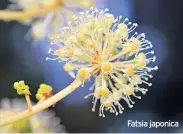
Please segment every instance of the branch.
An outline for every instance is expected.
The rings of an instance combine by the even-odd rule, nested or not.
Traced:
[[[53,2],[53,3],[48,6],[47,6],[43,8],[38,9],[40,10],[24,11],[10,11],[0,10],[0,19],[3,20],[19,20],[26,19],[35,18],[48,13],[51,11],[55,10],[65,5],[62,4],[64,3],[59,2],[61,1],[56,0],[54,1]]]
[[[33,106],[31,111],[27,110],[24,111],[14,115],[11,117],[7,117],[3,119],[0,119],[0,126],[3,126],[8,124],[13,123],[19,120],[24,119],[36,114],[37,113],[51,106],[68,95],[74,91],[79,87],[82,85],[82,81],[78,79],[76,79],[76,80],[72,82],[69,86],[59,92],[53,96],[41,103],[36,104],[38,105]]]

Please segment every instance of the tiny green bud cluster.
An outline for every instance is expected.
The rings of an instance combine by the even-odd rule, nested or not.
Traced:
[[[20,82],[15,82],[14,85],[14,89],[17,90],[17,94],[22,95],[30,95],[31,94],[29,90],[29,86],[24,84],[26,83],[23,81],[18,81]]]
[[[52,96],[52,90],[53,90],[51,86],[46,84],[41,84],[37,92],[36,96],[37,100],[45,99]]]

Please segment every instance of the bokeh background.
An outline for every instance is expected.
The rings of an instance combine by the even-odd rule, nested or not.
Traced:
[[[109,115],[105,118],[98,117],[98,112],[93,113],[91,110],[92,105],[90,99],[86,100],[83,98],[88,92],[92,82],[90,82],[83,87],[74,92],[66,98],[59,102],[54,109],[53,109],[58,117],[61,118],[63,124],[68,132],[131,132],[182,132],[183,128],[183,96],[183,46],[182,42],[183,36],[183,0],[104,0],[101,2],[98,0],[97,6],[101,8],[104,7],[109,8],[110,12],[116,16],[121,15],[130,18],[131,21],[139,24],[137,31],[146,33],[148,39],[152,42],[157,58],[157,63],[159,67],[159,70],[155,72],[152,80],[153,86],[149,88],[147,95],[143,96],[143,100],[137,100],[134,108],[130,109],[126,107],[124,114],[119,116]],[[30,85],[32,94],[35,94],[38,88],[40,83],[47,83],[51,85],[55,88],[54,92],[56,93],[68,85],[73,80],[63,70],[63,64],[50,61],[45,62],[45,57],[48,56],[47,52],[49,47],[49,43],[47,39],[43,39],[38,41],[33,42],[28,39],[23,39],[29,28],[16,22],[11,22],[7,23],[0,21],[0,99],[5,97],[12,98],[18,97],[12,87],[14,81],[24,80]],[[146,128],[129,128],[127,125],[127,120],[142,120],[147,121],[151,120],[156,121],[166,121],[170,120],[175,121],[179,121],[179,128],[154,128],[150,129]],[[5,9],[9,3],[8,0],[0,0],[0,9]],[[36,101],[33,95],[32,97],[33,101]]]

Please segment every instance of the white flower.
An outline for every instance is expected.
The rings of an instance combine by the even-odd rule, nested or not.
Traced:
[[[0,133],[8,133],[8,132],[12,133],[16,132],[17,133],[56,133],[66,133],[64,126],[60,125],[60,119],[56,117],[55,116],[54,112],[46,110],[47,111],[43,111],[38,114],[27,119],[21,120],[14,123],[0,128]],[[25,110],[27,107],[27,102],[26,104],[25,100],[19,99],[13,99],[11,100],[7,98],[5,98],[0,101],[0,118],[3,118],[4,116],[9,117],[14,114],[21,111]]]
[[[138,25],[135,23],[131,23],[126,17],[121,23],[122,15],[116,18],[111,14],[107,13],[108,9],[103,10],[99,10],[95,8],[91,8],[91,9],[85,12],[81,12],[79,16],[73,16],[67,27],[63,27],[60,31],[50,38],[52,42],[53,46],[48,52],[53,57],[47,57],[46,60],[57,60],[60,62],[66,61],[66,64],[64,68],[69,74],[74,74],[74,71],[77,71],[76,79],[80,79],[83,83],[89,79],[91,75],[95,72],[95,82],[91,88],[95,91],[85,97],[93,96],[93,106],[92,111],[94,111],[98,100],[100,100],[100,104],[99,115],[105,117],[104,111],[108,111],[117,115],[122,112],[123,108],[119,102],[121,100],[125,100],[130,108],[132,108],[135,102],[131,100],[132,96],[136,98],[141,99],[141,97],[136,95],[136,92],[142,92],[144,95],[148,90],[138,86],[143,83],[151,87],[151,83],[147,82],[149,78],[152,78],[152,75],[148,74],[153,70],[157,70],[159,68],[157,66],[153,67],[148,67],[150,62],[155,62],[156,57],[152,56],[155,52],[149,50],[153,48],[151,42],[146,39],[144,32],[138,35],[136,31],[134,34],[132,34]]]
[[[13,9],[14,10],[33,11],[37,11],[39,14],[39,11],[47,6],[49,7],[49,6],[53,5],[51,8],[53,9],[49,12],[36,18],[28,17],[25,19],[20,19],[19,21],[24,23],[25,24],[31,24],[32,26],[31,32],[33,36],[35,39],[39,39],[45,36],[49,33],[53,33],[53,32],[57,31],[58,27],[64,25],[64,20],[66,21],[69,20],[72,15],[76,13],[76,10],[74,9],[85,9],[90,7],[94,5],[94,4],[93,0],[11,0],[9,1],[13,3],[11,4],[10,4],[8,8],[12,10]],[[65,20],[65,17],[66,18],[68,19]]]

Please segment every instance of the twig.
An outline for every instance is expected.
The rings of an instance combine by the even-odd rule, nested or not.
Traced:
[[[26,110],[17,114],[12,116],[13,117],[7,117],[3,119],[0,119],[0,126],[2,126],[13,123],[19,120],[24,119],[36,114],[37,113],[51,106],[68,95],[74,91],[83,84],[81,80],[77,79],[67,87],[53,96],[43,102],[36,105],[32,107],[32,111]]]

